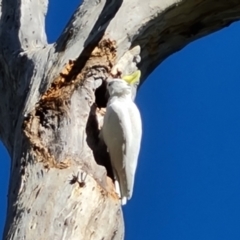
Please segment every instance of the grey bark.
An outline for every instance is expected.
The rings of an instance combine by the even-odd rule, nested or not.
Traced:
[[[97,139],[106,103],[104,82],[108,77],[128,74],[139,68],[142,72],[142,83],[153,69],[171,54],[179,50],[192,41],[227,26],[240,18],[240,5],[238,0],[200,0],[196,1],[188,0],[167,0],[163,1],[153,0],[146,1],[138,0],[125,1],[115,0],[103,0],[99,1],[85,0],[76,10],[63,32],[55,43],[50,45],[46,40],[44,21],[48,3],[47,0],[35,1],[27,0],[21,1],[1,0],[0,39],[0,136],[11,157],[11,173],[8,197],[8,212],[3,239],[93,239],[124,239],[124,225],[121,207],[111,180],[111,169],[105,146]]]

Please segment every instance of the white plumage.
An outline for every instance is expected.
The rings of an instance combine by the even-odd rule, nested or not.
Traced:
[[[142,133],[142,128],[141,117],[138,109],[132,99],[131,90],[131,86],[121,79],[114,79],[107,84],[107,88],[110,96],[107,105],[102,131],[102,136],[104,141],[108,148],[115,177],[116,192],[120,187],[120,192],[119,194],[123,204],[125,204],[127,199],[131,198],[133,191],[134,181],[141,141]]]

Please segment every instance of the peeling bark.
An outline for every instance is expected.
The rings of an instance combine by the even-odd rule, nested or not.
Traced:
[[[0,55],[0,137],[9,152],[12,161],[8,200],[8,209],[4,235],[3,239],[105,239],[124,239],[124,225],[121,207],[111,179],[112,171],[106,147],[98,138],[107,100],[105,81],[108,77],[129,74],[139,68],[142,72],[142,83],[153,69],[167,57],[192,41],[227,26],[240,18],[240,5],[238,0],[223,1],[203,0],[194,1],[186,0],[179,1],[173,0],[159,1],[155,0],[143,1],[138,0],[124,1],[120,0],[86,1],[78,7],[61,35],[54,44],[47,44],[44,24],[48,0],[34,1],[27,1],[1,0]]]

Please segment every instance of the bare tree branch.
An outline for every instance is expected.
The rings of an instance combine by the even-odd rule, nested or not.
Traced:
[[[0,123],[0,136],[12,157],[12,152],[15,133],[13,130],[17,125],[22,116],[20,112],[23,108],[26,97],[30,88],[33,77],[39,74],[37,70],[38,67],[45,69],[46,61],[39,61],[42,55],[45,59],[49,48],[48,47],[40,51],[46,44],[45,23],[45,15],[46,15],[48,0],[36,1],[27,0],[23,1],[3,0],[1,4],[0,37],[0,91],[1,99],[0,104],[0,108],[2,112],[2,120]],[[37,65],[32,62],[38,60]],[[35,82],[35,84],[41,84],[36,82]]]
[[[73,50],[78,49],[77,55],[90,44],[97,41],[96,39],[100,40],[103,34],[106,27],[118,11],[122,4],[123,0],[102,0],[104,1],[85,0],[79,7],[75,12],[66,27],[62,34],[59,38],[56,43],[56,50],[59,52],[65,51],[66,55],[71,58],[76,58],[76,51]]]
[[[166,58],[173,53],[180,50],[189,43],[199,38],[207,35],[228,26],[232,23],[240,19],[240,6],[238,0],[234,0],[226,1],[222,0],[218,1],[205,0],[199,1],[191,1],[185,0],[170,7],[156,18],[148,23],[142,30],[140,34],[134,40],[132,44],[138,44],[142,46],[142,60],[139,66],[142,71],[144,79]]]
[[[13,51],[17,51],[31,49],[44,45],[46,45],[45,22],[45,17],[47,10],[48,0],[36,1],[27,0],[23,1],[7,0],[3,0],[2,3],[1,29],[0,35],[1,39],[1,49],[4,50],[8,49]]]
[[[109,39],[116,42],[117,50],[115,59],[111,62],[114,66],[122,55],[132,46],[140,45],[141,49],[141,56],[142,60],[139,66],[142,71],[142,81],[146,78],[156,66],[172,53],[179,50],[192,41],[218,30],[240,19],[240,6],[238,0],[221,1],[205,0],[194,1],[188,0],[179,1],[175,0],[163,1],[154,0],[146,1],[133,0],[131,1],[124,1],[116,15],[109,24],[104,18],[99,19],[103,21],[99,23],[100,29],[106,30],[101,40],[105,39]],[[99,29],[93,27],[95,22],[103,8],[103,4],[102,0],[98,5],[94,5],[95,2],[87,1],[87,3],[79,8],[65,30],[63,35],[59,38],[58,43],[61,47],[67,43],[68,47],[65,56],[66,58],[75,59],[80,52],[75,50],[77,45],[81,53],[86,44],[86,39],[90,42],[94,39]],[[81,30],[86,29],[86,35],[81,34]],[[92,11],[86,11],[87,8]]]
[[[187,0],[178,1],[174,0],[168,1],[159,1],[155,0],[139,2],[138,0],[133,1],[126,1],[107,29],[105,35],[118,41],[118,56],[122,55],[130,45],[141,45],[141,56],[142,60],[138,67],[142,70],[142,80],[144,80],[166,57],[182,48],[192,41],[222,28],[240,19],[240,8],[239,1],[235,0],[226,1],[222,0],[218,1],[206,0],[195,1]],[[118,23],[121,18],[121,24]],[[114,31],[117,27],[118,31]]]

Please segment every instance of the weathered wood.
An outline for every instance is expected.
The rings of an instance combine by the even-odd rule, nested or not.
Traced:
[[[48,0],[37,1],[23,0],[25,1],[1,0],[0,55],[0,137],[10,154],[12,162],[8,199],[8,209],[4,235],[4,239],[105,239],[124,239],[124,223],[120,204],[111,180],[111,169],[106,148],[98,138],[99,131],[104,111],[100,108],[106,105],[106,90],[103,83],[111,75],[118,76],[131,73],[140,67],[143,82],[152,70],[168,56],[194,40],[229,25],[240,18],[240,5],[238,0],[225,1],[201,0],[196,1],[186,0],[179,1],[173,0],[160,1],[156,0],[143,1],[139,0],[124,1],[120,0],[86,1],[77,9],[56,43],[47,45],[44,24]]]

